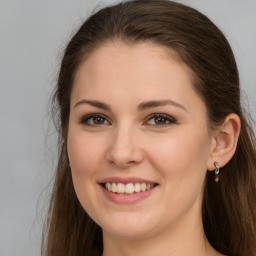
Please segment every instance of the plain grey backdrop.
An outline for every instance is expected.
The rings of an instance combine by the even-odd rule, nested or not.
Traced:
[[[53,128],[49,125],[48,100],[56,79],[61,53],[71,35],[96,6],[104,6],[115,1],[81,0],[48,0],[44,1],[28,0],[0,0],[0,173],[0,256],[31,256],[40,255],[41,230],[49,193],[47,186],[53,173],[56,162],[55,134]],[[240,72],[242,90],[248,95],[244,99],[245,107],[250,109],[255,120],[256,100],[256,0],[179,0],[182,2],[198,9],[210,17],[221,29],[227,37],[234,51]]]

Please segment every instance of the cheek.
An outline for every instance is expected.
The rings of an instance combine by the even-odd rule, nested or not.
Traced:
[[[150,156],[151,154],[151,163],[157,169],[163,184],[162,188],[164,192],[162,198],[162,200],[166,202],[164,205],[164,212],[166,212],[166,217],[168,220],[170,213],[174,219],[181,215],[185,214],[195,205],[198,210],[198,214],[200,214],[201,204],[205,177],[207,168],[206,169],[209,149],[207,145],[208,137],[193,133],[193,135],[186,135],[185,137],[183,132],[180,136],[176,133],[173,137],[171,136],[164,141],[158,140],[151,149]],[[174,213],[173,209],[177,209]]]
[[[98,209],[95,204],[97,198],[97,194],[95,190],[95,186],[97,182],[97,176],[101,168],[102,170],[103,149],[102,144],[97,139],[92,136],[89,136],[79,130],[70,128],[68,135],[68,154],[71,167],[72,177],[73,182],[77,197],[83,207],[89,215],[94,216],[95,214],[94,209]]]
[[[70,130],[68,137],[68,154],[72,170],[76,176],[92,176],[97,168],[97,166],[101,165],[104,158],[104,143],[98,138],[94,136],[87,136],[81,132],[77,132]]]
[[[150,147],[150,153],[149,153],[152,164],[158,169],[164,180],[168,180],[168,183],[173,185],[174,182],[179,183],[189,183],[185,185],[189,185],[192,183],[196,183],[198,179],[202,182],[204,178],[207,168],[207,163],[209,148],[209,140],[207,132],[201,130],[200,134],[195,132],[182,131],[161,139],[159,139],[154,143],[154,147]]]

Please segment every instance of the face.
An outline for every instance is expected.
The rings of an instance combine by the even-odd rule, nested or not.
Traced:
[[[201,206],[204,181],[211,150],[211,135],[208,128],[205,105],[192,86],[190,69],[181,62],[174,52],[153,44],[143,43],[131,46],[120,42],[105,44],[93,52],[80,66],[76,74],[71,96],[70,113],[68,132],[68,154],[70,162],[75,190],[81,204],[86,211],[103,229],[103,234],[122,237],[143,237],[157,234],[166,230],[173,230],[178,227],[192,225],[196,220],[201,219]]]

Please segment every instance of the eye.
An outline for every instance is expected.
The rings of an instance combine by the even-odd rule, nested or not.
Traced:
[[[171,124],[175,124],[176,122],[175,118],[172,117],[168,115],[164,114],[152,114],[154,115],[150,116],[146,123],[147,124],[153,126],[167,126]]]
[[[91,114],[89,115],[88,115],[82,118],[81,123],[85,125],[92,126],[107,125],[111,124],[109,122],[103,115],[99,114]]]

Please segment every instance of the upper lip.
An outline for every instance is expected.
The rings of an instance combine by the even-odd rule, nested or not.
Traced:
[[[109,178],[105,178],[99,181],[100,184],[105,183],[121,183],[125,184],[132,183],[140,183],[153,184],[157,184],[157,182],[151,181],[146,179],[135,177],[125,177],[127,178],[119,177],[107,177]]]

